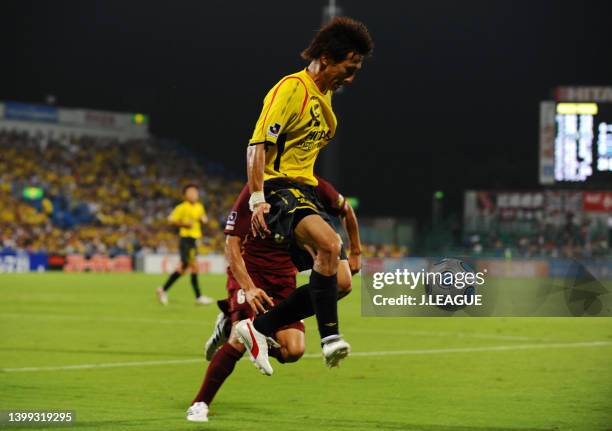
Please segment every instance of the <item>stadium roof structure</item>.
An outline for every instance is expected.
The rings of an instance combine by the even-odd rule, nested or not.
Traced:
[[[62,135],[77,136],[85,135],[89,136],[110,137],[120,139],[128,139],[147,138],[149,134],[149,116],[141,113],[126,113],[94,110],[82,108],[63,108],[52,105],[34,104],[10,101],[0,102],[0,130],[15,130],[27,132],[31,134],[42,133],[50,133],[58,136]]]

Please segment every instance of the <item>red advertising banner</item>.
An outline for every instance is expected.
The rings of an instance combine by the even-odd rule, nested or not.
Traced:
[[[583,210],[593,212],[612,212],[612,192],[583,192]]]
[[[132,272],[132,260],[130,256],[117,256],[113,258],[103,255],[95,255],[88,259],[84,256],[80,255],[68,255],[63,270],[66,272],[83,272],[87,271],[94,272]]]

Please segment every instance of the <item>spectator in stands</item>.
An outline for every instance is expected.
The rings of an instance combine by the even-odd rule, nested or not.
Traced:
[[[242,187],[242,183],[221,178],[209,177],[192,157],[182,157],[177,150],[153,141],[131,141],[121,143],[114,139],[89,137],[73,138],[62,136],[54,138],[40,134],[32,137],[25,133],[0,131],[0,236],[2,249],[22,249],[27,247],[33,250],[59,254],[78,253],[90,254],[99,253],[125,254],[138,252],[141,248],[151,251],[175,251],[171,231],[165,222],[168,209],[181,199],[178,191],[184,183],[195,181],[202,183],[211,220],[204,233],[209,240],[201,245],[200,253],[223,252],[223,236],[221,226],[234,199]],[[26,186],[42,187],[45,193],[42,199],[26,201],[20,195]]]

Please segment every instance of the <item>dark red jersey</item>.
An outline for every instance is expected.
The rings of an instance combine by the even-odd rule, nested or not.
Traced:
[[[319,197],[321,203],[324,207],[328,215],[341,217],[346,214],[347,206],[347,202],[343,195],[336,190],[333,185],[319,176],[315,175],[318,181],[316,191]]]
[[[243,257],[248,272],[274,272],[280,275],[293,275],[298,272],[292,261],[286,242],[278,243],[269,237],[263,239],[259,237],[253,238],[251,231],[251,212],[249,208],[249,203],[250,193],[247,185],[245,186],[233,206],[227,219],[224,233],[227,235],[234,235],[240,237],[242,241]]]
[[[225,235],[234,235],[242,238],[243,258],[248,272],[274,272],[280,275],[295,274],[297,270],[294,265],[286,242],[279,243],[270,238],[253,237],[251,231],[251,212],[249,208],[249,203],[250,194],[248,185],[245,185],[234,204],[227,219],[224,231]],[[332,216],[345,216],[347,205],[345,198],[327,181],[317,176],[319,183],[316,189],[319,198],[327,213]]]

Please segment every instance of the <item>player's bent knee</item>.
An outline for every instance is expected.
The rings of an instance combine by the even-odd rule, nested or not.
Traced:
[[[338,291],[339,293],[342,297],[348,295],[352,290],[352,288],[351,279],[345,280],[338,278]]]
[[[281,346],[281,350],[284,362],[294,362],[300,359],[303,355],[305,350],[304,333],[299,330],[294,328],[293,328],[277,332],[277,339]]]
[[[322,259],[331,261],[333,260],[337,260],[340,254],[341,244],[338,238],[331,238],[325,240],[318,244],[319,247],[317,251],[317,255]]]
[[[286,355],[287,355],[285,359],[286,362],[295,362],[299,360],[303,355],[305,350],[303,343],[301,345],[298,343],[293,343],[286,347]]]

